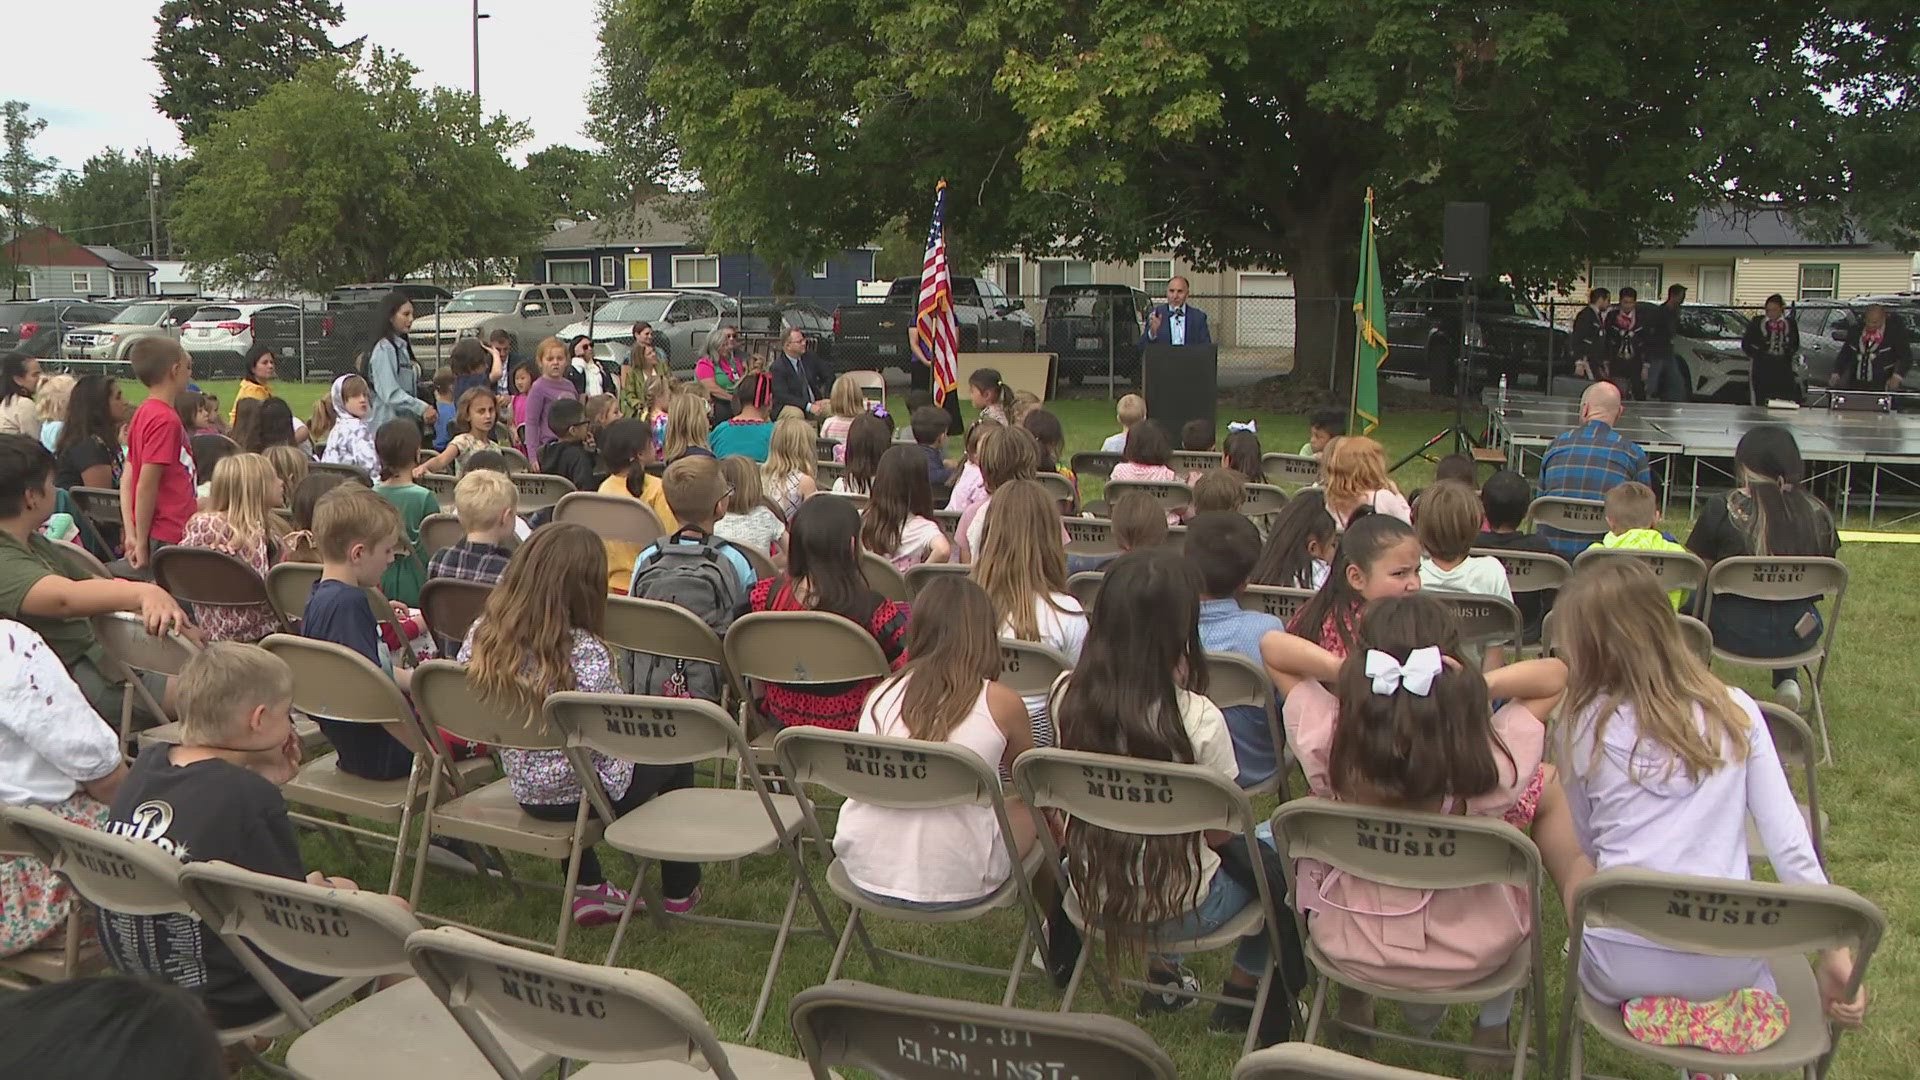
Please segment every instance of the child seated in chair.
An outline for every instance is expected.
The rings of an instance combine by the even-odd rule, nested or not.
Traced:
[[[1608,527],[1608,533],[1592,546],[1615,549],[1685,552],[1685,547],[1661,530],[1658,499],[1650,487],[1637,481],[1627,481],[1612,488],[1606,493],[1604,514]],[[1677,611],[1683,599],[1683,590],[1669,590],[1670,603]]]
[[[499,581],[512,555],[508,545],[516,535],[516,488],[504,473],[487,470],[466,473],[455,485],[454,498],[456,512],[465,535],[463,539],[434,553],[429,563],[427,579],[448,578],[492,585]]]

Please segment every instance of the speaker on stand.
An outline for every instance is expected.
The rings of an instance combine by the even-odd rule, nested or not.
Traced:
[[[1490,277],[1490,209],[1486,202],[1447,202],[1443,214],[1443,274],[1463,278],[1459,331],[1454,362],[1455,414],[1452,425],[1436,433],[1420,447],[1393,464],[1392,472],[1417,458],[1436,461],[1432,455],[1443,442],[1451,441],[1454,453],[1469,453],[1484,444],[1466,424],[1467,397],[1471,370],[1466,348],[1467,330],[1474,325],[1477,317],[1476,283]]]

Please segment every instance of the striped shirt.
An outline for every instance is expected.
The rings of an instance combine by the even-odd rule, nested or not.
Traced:
[[[1652,485],[1648,457],[1639,445],[1617,433],[1606,422],[1593,418],[1580,427],[1558,436],[1542,457],[1541,495],[1600,500],[1614,487],[1630,480]],[[1570,560],[1591,543],[1591,539],[1541,525],[1535,532],[1550,543],[1556,553]]]

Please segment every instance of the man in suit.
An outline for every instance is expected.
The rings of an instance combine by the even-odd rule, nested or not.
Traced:
[[[1608,377],[1608,357],[1606,345],[1610,291],[1604,288],[1595,288],[1590,291],[1588,303],[1574,316],[1571,332],[1571,343],[1575,359],[1574,372],[1578,378],[1597,381]]]
[[[1851,330],[1843,346],[1829,380],[1831,386],[1849,389],[1884,389],[1890,391],[1901,389],[1911,364],[1911,348],[1906,323],[1892,316],[1882,304],[1870,304],[1865,309],[1860,323]]]
[[[797,327],[786,330],[781,354],[772,359],[769,370],[773,380],[773,417],[777,418],[785,406],[794,406],[810,416],[824,415],[828,408],[828,382],[816,363],[808,355],[805,334]]]
[[[1150,309],[1140,342],[1143,346],[1153,344],[1182,346],[1211,344],[1206,312],[1186,304],[1190,286],[1186,278],[1177,276],[1168,281],[1166,302]]]

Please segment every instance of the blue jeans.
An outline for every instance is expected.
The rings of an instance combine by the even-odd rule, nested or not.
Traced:
[[[1197,908],[1182,917],[1164,922],[1155,928],[1155,934],[1163,938],[1188,939],[1210,934],[1237,915],[1250,904],[1258,903],[1258,894],[1244,887],[1223,869],[1215,873],[1208,892]],[[1241,973],[1258,976],[1270,963],[1268,930],[1264,927],[1242,938],[1235,951],[1233,964]],[[1262,845],[1261,859],[1279,859],[1273,847],[1270,824],[1263,822],[1257,826],[1255,832]],[[1180,954],[1159,954],[1156,958],[1170,965],[1178,965],[1185,958]]]
[[[1769,601],[1737,596],[1719,596],[1714,599],[1709,624],[1715,644],[1721,648],[1745,657],[1764,658],[1794,655],[1813,647],[1823,633],[1823,622],[1813,600]],[[1782,668],[1773,671],[1775,686],[1795,677],[1796,668]],[[1796,630],[1797,623],[1809,613],[1812,617],[1810,633],[1802,637]]]
[[[1669,354],[1664,356],[1653,356],[1648,359],[1648,374],[1646,380],[1646,391],[1648,399],[1676,402],[1688,402],[1691,398],[1691,376],[1685,361],[1676,355]]]

